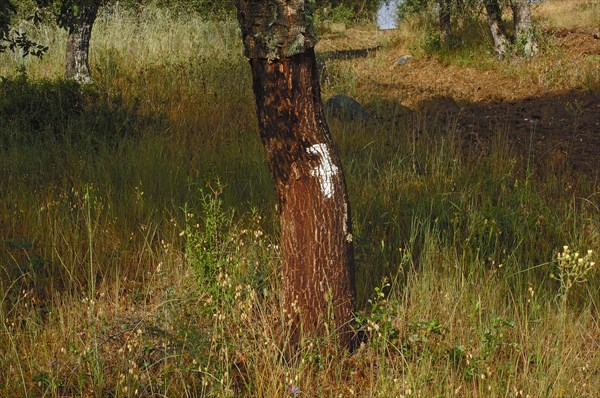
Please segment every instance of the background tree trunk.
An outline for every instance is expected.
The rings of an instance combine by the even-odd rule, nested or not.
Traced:
[[[530,0],[512,0],[514,22],[515,40],[515,44],[519,50],[527,57],[531,57],[536,55],[538,51],[538,47],[533,34],[531,14]]]
[[[354,306],[354,262],[350,210],[343,171],[326,123],[317,74],[314,46],[316,42],[312,27],[312,2],[301,0],[242,1],[238,2],[238,12],[246,53],[250,59],[260,134],[267,156],[279,198],[281,232],[283,299],[287,315],[292,322],[292,347],[299,343],[300,331],[309,336],[326,336],[330,320],[334,321],[339,343],[349,347],[354,335],[352,325]]]
[[[452,0],[438,0],[439,8],[440,37],[441,44],[452,44],[452,26],[451,22],[452,6]]]
[[[488,22],[493,39],[496,53],[499,58],[503,58],[506,54],[508,42],[502,19],[502,12],[498,2],[498,0],[484,0]]]
[[[91,83],[91,78],[89,64],[89,46],[92,32],[92,28],[98,12],[99,5],[100,1],[90,1],[82,4],[79,8],[78,14],[69,28],[66,51],[66,63],[65,76],[67,79],[74,80],[80,83]]]

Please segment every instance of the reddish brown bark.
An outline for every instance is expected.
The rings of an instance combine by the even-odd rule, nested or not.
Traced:
[[[332,320],[341,344],[349,346],[353,336],[352,322],[354,307],[354,265],[350,211],[343,171],[326,123],[319,88],[314,50],[310,49],[305,52],[273,62],[263,59],[251,59],[251,63],[260,132],[279,197],[281,212],[281,231],[283,294],[284,306],[293,324],[292,342],[296,344],[301,328],[305,336],[323,336]]]

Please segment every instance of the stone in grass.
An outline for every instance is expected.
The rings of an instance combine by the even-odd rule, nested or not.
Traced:
[[[365,121],[370,118],[370,115],[359,102],[351,97],[341,94],[337,94],[330,98],[325,104],[325,110],[327,114],[341,120],[350,121]]]
[[[399,66],[404,65],[414,60],[414,58],[412,55],[408,54],[407,55],[403,55],[397,59],[397,60],[395,63],[396,66]]]

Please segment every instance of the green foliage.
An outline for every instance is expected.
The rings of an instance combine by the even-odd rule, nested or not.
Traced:
[[[88,12],[88,14],[90,9],[96,10],[101,6],[109,2],[111,0],[36,0],[38,12],[48,12],[52,14],[58,26],[62,28],[70,31],[75,28],[83,13]]]
[[[506,333],[515,328],[515,322],[497,317],[492,320],[493,321],[482,330],[482,346],[481,353],[484,358],[488,358],[498,351],[506,350],[510,348],[515,348],[516,344],[510,341],[510,333]]]
[[[12,15],[16,12],[16,8],[10,1],[6,0],[0,0],[0,39],[5,40],[9,33],[11,19]]]
[[[335,22],[349,22],[359,20],[367,20],[372,19],[379,5],[380,0],[316,0],[317,13],[318,13],[320,19]]]
[[[463,378],[469,382],[475,382],[478,380],[484,380],[491,375],[490,370],[493,366],[492,360],[501,356],[510,356],[513,351],[518,350],[519,347],[517,343],[513,341],[513,331],[515,327],[515,322],[497,317],[481,327],[479,331],[479,344],[472,344],[468,346],[461,344],[453,346],[447,350],[447,354],[448,358],[454,367],[460,371]]]
[[[390,298],[389,293],[391,285],[384,277],[381,287],[375,287],[373,296],[368,301],[369,309],[365,311],[359,311],[356,318],[356,329],[370,345],[384,351],[393,350],[412,356],[420,356],[426,348],[431,338],[443,335],[445,330],[438,320],[410,322],[405,326],[396,310],[402,305],[398,301]],[[388,291],[388,298],[384,291]]]
[[[235,305],[236,292],[232,285],[232,280],[245,283],[254,289],[261,290],[265,285],[265,275],[261,264],[265,261],[255,249],[264,245],[264,233],[260,225],[260,216],[256,211],[252,211],[250,215],[245,221],[246,228],[241,228],[236,220],[234,209],[226,209],[222,198],[224,187],[217,179],[199,192],[201,212],[197,215],[185,205],[183,210],[184,214],[185,229],[181,234],[186,239],[185,250],[186,258],[198,277],[199,284],[209,287],[208,291],[214,299],[214,304],[220,308]],[[238,268],[245,261],[251,266],[244,270]]]
[[[193,10],[202,14],[203,15],[212,16],[235,15],[235,0],[190,0],[190,5]]]
[[[370,343],[381,347],[390,343],[398,345],[399,333],[397,329],[394,325],[393,303],[388,300],[384,291],[389,291],[390,284],[385,277],[382,282],[381,287],[377,286],[374,289],[374,293],[368,301],[369,307],[368,311],[363,312],[359,311],[356,320],[356,328]]]
[[[437,18],[439,10],[439,2],[442,0],[403,0],[398,7],[398,15],[400,19],[406,19],[416,15],[421,16],[428,14]],[[450,4],[453,12],[455,21],[459,21],[465,17],[472,17],[481,11],[481,0],[451,0]]]
[[[207,192],[200,191],[203,230],[199,230],[201,226],[196,217],[190,210],[184,207],[185,223],[185,236],[187,237],[186,252],[188,258],[199,277],[200,283],[213,287],[218,287],[214,293],[218,297],[225,292],[221,289],[227,287],[216,283],[218,278],[221,283],[221,279],[226,277],[227,271],[227,255],[233,248],[235,240],[229,233],[232,228],[234,214],[232,210],[227,211],[223,209],[223,203],[221,197],[223,188],[217,180],[216,187]]]
[[[415,15],[430,11],[432,6],[436,2],[433,0],[405,0],[399,4],[398,11],[398,16],[400,20],[404,20],[413,15]]]
[[[8,50],[13,51],[20,50],[24,57],[31,54],[41,59],[48,49],[49,48],[29,39],[27,32],[21,32],[11,29],[12,16],[17,12],[17,9],[10,0],[0,0],[0,54]],[[39,15],[35,13],[31,16],[27,18],[35,23],[40,23]]]
[[[235,0],[126,0],[120,2],[120,5],[133,10],[137,7],[155,6],[180,12],[197,12],[201,15],[211,18],[229,17],[234,16],[236,11],[235,4]],[[316,0],[317,13],[320,19],[337,22],[347,22],[359,19],[371,19],[379,4],[379,0]]]
[[[138,6],[156,6],[167,9],[173,10],[176,12],[196,12],[208,18],[218,18],[230,16],[230,17],[235,15],[235,0],[141,0],[143,1],[130,0],[127,4]]]
[[[119,2],[119,6],[126,10],[139,11],[145,8],[158,8],[171,11],[176,14],[181,13],[187,13],[194,12],[211,19],[222,19],[228,17],[234,17],[236,11],[235,4],[235,0],[125,0]]]

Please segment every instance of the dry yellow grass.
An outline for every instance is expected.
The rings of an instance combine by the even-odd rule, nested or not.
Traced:
[[[548,0],[534,7],[534,12],[537,12],[545,20],[545,24],[557,28],[586,28],[590,30],[600,30],[600,3],[596,0]]]

